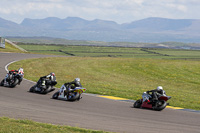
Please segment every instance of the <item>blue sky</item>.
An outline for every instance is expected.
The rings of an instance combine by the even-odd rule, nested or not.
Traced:
[[[80,17],[87,20],[101,19],[114,21],[118,23],[128,23],[137,20],[143,19],[149,17],[159,17],[177,19],[200,19],[200,0],[1,0],[0,9],[0,17],[9,20],[13,21],[17,23],[21,23],[24,18],[39,19],[50,17],[57,17],[63,19],[69,17]]]

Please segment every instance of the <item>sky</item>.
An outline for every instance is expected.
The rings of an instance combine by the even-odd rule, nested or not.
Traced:
[[[61,19],[64,19],[68,17],[79,17],[88,20],[100,19],[105,20],[114,21],[120,24],[123,23],[129,23],[138,20],[150,17],[158,17],[176,19],[200,19],[200,0],[1,0],[0,5],[0,16],[1,18],[15,22],[19,24],[26,18],[35,19],[41,19],[49,17],[57,17]]]

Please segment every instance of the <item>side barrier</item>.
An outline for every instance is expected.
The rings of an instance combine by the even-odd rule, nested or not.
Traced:
[[[18,46],[12,42],[6,39],[5,38],[5,42],[9,43],[10,44],[24,52],[28,52],[26,50]]]

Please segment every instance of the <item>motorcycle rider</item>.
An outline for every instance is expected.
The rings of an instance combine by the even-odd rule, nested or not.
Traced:
[[[48,75],[40,77],[41,83],[41,87],[40,85],[41,89],[45,89],[46,87],[45,82],[46,84],[46,80],[49,80],[53,82],[56,82],[56,77],[54,72],[52,72]]]
[[[162,86],[158,86],[156,89],[145,92],[150,95],[151,95],[151,100],[153,101],[157,101],[158,100],[158,96],[162,95],[166,96],[166,95],[165,91],[164,91]],[[153,94],[150,94],[151,93]]]
[[[71,90],[72,92],[74,88],[75,89],[77,87],[82,87],[81,83],[80,82],[80,78],[75,78],[75,80],[71,82],[68,82],[62,85],[59,91],[59,96],[61,93],[64,93],[64,96],[66,95],[68,100],[69,98],[69,93]],[[67,90],[64,92],[63,92],[63,90]]]
[[[19,73],[18,74],[23,78],[24,75],[23,68],[19,68],[18,70],[10,70],[6,75],[4,79],[4,85],[8,85],[7,82],[7,80],[10,80],[12,78],[13,74]],[[21,75],[22,75],[23,76],[21,76]]]

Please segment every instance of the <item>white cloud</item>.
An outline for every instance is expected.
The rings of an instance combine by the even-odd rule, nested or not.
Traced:
[[[178,5],[177,8],[179,10],[185,12],[187,11],[187,7],[183,5]]]
[[[24,18],[39,18],[54,17],[65,18],[69,16],[79,17],[90,20],[95,19],[100,19],[117,21],[119,23],[130,22],[135,20],[142,19],[148,17],[159,17],[178,18],[176,19],[183,18],[193,18],[200,19],[200,14],[198,13],[200,9],[200,0],[14,0],[10,1],[6,0],[1,0],[0,9],[0,17],[20,23]]]

